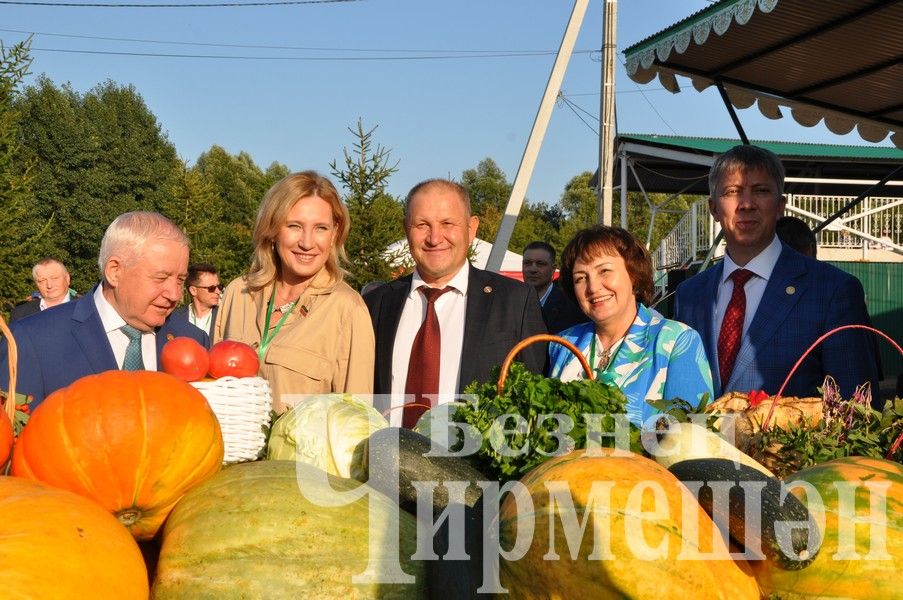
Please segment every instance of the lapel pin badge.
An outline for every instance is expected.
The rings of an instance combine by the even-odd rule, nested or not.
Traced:
[[[483,289],[484,293],[488,293],[487,294],[492,292],[492,287],[487,285]]]
[[[788,286],[785,291],[788,295],[792,295],[795,294],[796,290],[794,286]]]
[[[167,334],[166,337],[167,341],[171,341],[174,339],[174,335],[172,334]]]

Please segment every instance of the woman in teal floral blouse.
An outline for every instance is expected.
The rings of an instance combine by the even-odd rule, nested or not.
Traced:
[[[703,394],[713,395],[712,377],[700,336],[690,326],[665,318],[649,306],[653,293],[652,265],[648,251],[625,229],[596,225],[578,232],[563,251],[560,281],[563,291],[575,300],[591,321],[571,327],[559,334],[583,351],[599,380],[619,387],[627,398],[628,419],[634,424],[642,425],[657,411],[645,401],[681,398],[696,406]],[[549,348],[550,364],[549,376],[568,381],[585,376],[577,358],[561,344],[551,344]]]

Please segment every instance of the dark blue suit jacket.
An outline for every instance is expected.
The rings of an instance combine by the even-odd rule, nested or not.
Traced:
[[[828,264],[804,256],[783,245],[782,251],[748,330],[742,341],[733,371],[726,387],[727,391],[763,390],[771,394],[776,394],[795,363],[818,337],[836,327],[849,324],[871,324],[865,303],[863,288],[858,279]],[[846,330],[829,337],[801,364],[783,392],[784,396],[815,396],[826,375],[834,376],[845,398],[850,398],[857,385],[871,381],[873,398],[878,398],[878,365],[874,335],[863,330]],[[712,370],[716,397],[725,392],[721,389],[717,352],[718,331],[715,327],[715,307],[717,290],[723,271],[722,262],[684,281],[677,289],[675,318],[695,328],[702,338]]]
[[[18,375],[17,392],[33,395],[32,410],[38,406],[49,394],[70,384],[81,377],[119,368],[95,305],[92,292],[79,299],[66,303],[15,322],[10,327],[17,344],[18,354]],[[203,345],[207,344],[207,335],[200,329],[188,323],[170,318],[156,331],[157,363],[163,346],[171,337],[185,336],[193,338]],[[0,387],[7,389],[9,376],[6,368],[8,347],[4,337],[0,346]]]
[[[542,314],[549,333],[556,334],[577,324],[589,321],[589,319],[576,304],[567,297],[561,288],[558,281],[554,281],[548,297],[542,307]]]
[[[530,286],[498,274],[476,268],[470,265],[469,272],[466,312],[458,389],[459,394],[472,381],[488,381],[492,367],[501,365],[510,350],[523,339],[546,331],[535,290]],[[383,285],[363,297],[369,309],[376,337],[376,355],[374,385],[374,394],[387,394],[391,392],[392,357],[395,337],[404,305],[411,288],[412,276],[408,275]],[[544,373],[547,352],[545,343],[529,345],[516,359],[535,373]]]

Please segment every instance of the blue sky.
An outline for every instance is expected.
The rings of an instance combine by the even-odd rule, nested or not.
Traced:
[[[570,0],[364,0],[306,5],[202,8],[103,8],[0,5],[0,39],[9,46],[33,32],[33,76],[41,73],[83,92],[108,79],[136,87],[183,159],[191,163],[214,143],[233,153],[246,150],[262,168],[277,160],[294,170],[315,169],[328,174],[330,160],[342,160],[342,147],[351,148],[354,139],[348,131],[361,117],[366,127],[377,126],[375,141],[390,150],[399,164],[388,191],[401,196],[415,183],[429,177],[457,176],[491,156],[513,181],[573,4]],[[737,138],[728,114],[714,89],[699,94],[691,88],[673,96],[655,83],[640,86],[627,79],[620,50],[709,5],[706,0],[621,0],[618,4],[618,42],[617,111],[619,132],[726,137]],[[561,90],[572,104],[557,103],[527,194],[529,201],[556,202],[570,178],[597,165],[600,63],[602,39],[603,0],[591,0],[575,50]],[[807,129],[786,118],[777,122],[762,118],[754,108],[740,111],[740,118],[750,138],[862,145],[858,136],[834,136],[821,125]],[[485,56],[525,51],[550,52],[539,56]],[[118,0],[122,3],[162,4],[172,0]],[[139,56],[135,54],[191,55],[195,57]],[[203,58],[197,55],[239,58]]]

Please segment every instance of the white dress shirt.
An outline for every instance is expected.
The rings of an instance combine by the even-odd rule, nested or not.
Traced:
[[[778,237],[774,236],[772,242],[746,265],[740,268],[726,253],[724,256],[722,277],[717,293],[715,331],[720,333],[722,322],[733,292],[733,282],[729,277],[735,270],[743,268],[752,272],[754,276],[750,278],[744,288],[746,297],[746,309],[741,339],[745,337],[747,332],[764,294],[769,279],[782,251],[782,245]]]
[[[102,292],[102,283],[94,290],[94,302],[113,352],[117,365],[122,368],[129,339],[124,332],[120,329],[126,322],[104,296]],[[152,371],[157,370],[155,332],[144,332],[141,338],[142,358],[145,370]]]
[[[439,322],[441,339],[439,389],[438,405],[454,400],[457,393],[462,349],[469,277],[469,263],[465,263],[447,285],[454,288],[438,298],[435,303],[436,316]],[[411,288],[402,311],[395,337],[392,356],[391,409],[389,419],[391,426],[401,426],[403,411],[399,408],[405,404],[404,395],[411,350],[413,343],[425,317],[427,304],[418,287],[426,285],[415,268]]]

